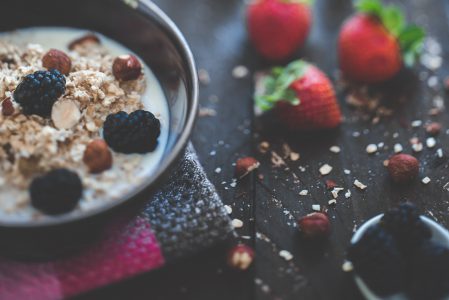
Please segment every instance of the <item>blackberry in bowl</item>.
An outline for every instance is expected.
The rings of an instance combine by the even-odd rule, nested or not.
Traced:
[[[355,233],[347,252],[349,261],[353,268],[355,281],[365,298],[370,300],[379,299],[405,299],[416,300],[421,299],[440,300],[449,298],[449,232],[439,224],[427,217],[420,215],[418,209],[410,203],[404,203],[383,214],[379,215],[365,222]]]

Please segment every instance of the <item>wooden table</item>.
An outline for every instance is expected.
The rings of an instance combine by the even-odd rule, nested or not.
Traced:
[[[225,267],[225,247],[219,246],[160,271],[144,275],[85,295],[79,299],[282,299],[362,299],[349,275],[341,270],[346,248],[355,228],[371,217],[404,200],[413,201],[427,214],[449,228],[449,192],[442,187],[449,181],[447,147],[449,140],[446,130],[449,120],[445,112],[432,117],[427,113],[435,104],[435,97],[440,96],[447,103],[443,82],[449,72],[449,64],[445,61],[442,68],[434,72],[425,71],[421,66],[413,72],[405,72],[396,80],[378,88],[388,95],[387,105],[393,108],[394,114],[373,125],[372,116],[363,114],[346,104],[346,93],[339,88],[339,100],[347,122],[336,132],[301,135],[283,131],[270,116],[255,118],[253,112],[253,72],[265,69],[270,66],[258,57],[249,44],[244,24],[244,4],[242,0],[157,0],[158,4],[176,21],[191,45],[199,67],[210,74],[210,83],[201,87],[201,106],[216,111],[216,116],[208,116],[208,110],[199,119],[192,139],[206,170],[226,204],[233,207],[232,217],[243,220],[245,226],[237,231],[248,238],[245,242],[253,245],[257,253],[257,260],[253,269],[245,273],[232,272]],[[336,41],[339,27],[352,10],[350,0],[317,0],[314,9],[314,26],[306,47],[296,55],[315,63],[337,83]],[[418,137],[424,142],[426,138],[425,129],[411,127],[412,120],[441,122],[445,127],[434,149],[425,149],[416,155],[421,162],[421,178],[428,176],[432,181],[426,185],[418,181],[413,186],[399,187],[390,182],[382,162],[393,153],[393,145],[400,142],[406,153],[412,153],[409,138]],[[326,179],[332,179],[352,194],[348,200],[341,193],[335,207],[328,208],[332,224],[332,234],[328,242],[320,245],[311,244],[301,239],[295,227],[295,219],[312,211],[313,203],[325,207],[332,198],[324,183]],[[449,58],[449,33],[444,1],[396,1],[406,8],[409,18],[424,26],[432,37],[439,41],[443,47],[442,59]],[[260,160],[262,180],[255,174],[235,187],[231,186],[236,158],[251,155]],[[275,168],[271,160],[272,152],[282,155],[285,144],[302,156],[297,162],[285,158],[285,165]],[[232,69],[238,65],[249,67],[252,74],[242,80],[232,77]],[[383,149],[372,155],[366,154],[365,147],[372,143],[385,143]],[[326,163],[333,167],[332,174],[322,178],[317,169]],[[269,141],[270,149],[265,155],[256,150],[261,141]],[[279,256],[279,250],[287,250],[295,256],[289,262]],[[368,186],[367,191],[360,191],[352,185],[356,178]],[[438,78],[438,86],[430,89],[428,77]],[[333,144],[341,147],[341,153],[335,154],[328,150]],[[440,147],[444,152],[444,157],[439,159],[436,153]],[[307,196],[300,196],[299,192],[306,189],[310,192]]]

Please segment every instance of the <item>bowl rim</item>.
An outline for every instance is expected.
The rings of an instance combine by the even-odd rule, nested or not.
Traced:
[[[353,277],[356,284],[365,299],[370,300],[381,300],[385,299],[394,300],[407,300],[408,298],[402,293],[391,295],[386,298],[379,297],[375,294],[358,274],[354,270]],[[440,224],[428,217],[423,215],[419,216],[423,222],[430,228],[432,232],[436,232],[444,238],[443,242],[445,246],[449,247],[449,231]],[[358,229],[354,234],[351,239],[351,244],[356,243],[361,238],[368,228],[374,225],[379,223],[384,214],[382,213],[370,219],[364,223]]]
[[[187,70],[188,87],[190,87],[190,93],[187,94],[187,111],[185,123],[181,132],[177,140],[172,149],[168,154],[161,162],[159,168],[131,191],[125,194],[121,198],[77,214],[63,214],[59,216],[54,216],[40,220],[29,220],[22,222],[18,221],[4,221],[0,220],[0,229],[34,229],[54,227],[62,225],[66,225],[82,221],[86,219],[90,219],[108,212],[124,204],[155,184],[170,168],[177,160],[184,150],[193,129],[196,120],[199,104],[199,85],[195,60],[192,52],[184,36],[181,31],[173,21],[154,3],[150,0],[120,0],[130,8],[136,10],[140,8],[146,9],[147,11],[141,9],[139,10],[159,25],[172,40],[176,43],[177,49],[181,54]]]

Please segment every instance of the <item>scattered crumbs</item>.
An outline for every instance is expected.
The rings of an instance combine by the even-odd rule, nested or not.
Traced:
[[[411,122],[411,126],[415,128],[420,127],[421,127],[423,122],[420,120],[415,120]]]
[[[375,144],[370,144],[366,147],[366,151],[368,154],[372,154],[377,152],[378,148],[379,147]]]
[[[360,135],[360,132],[356,132],[358,131],[354,132],[353,131],[352,136],[356,138],[359,137],[360,137],[361,133]]]
[[[449,182],[447,182],[443,187],[443,189],[449,191]]]
[[[329,200],[328,203],[330,205],[336,205],[337,204],[337,200],[335,199],[331,199],[333,200]]]
[[[383,148],[385,144],[383,143],[385,142],[382,142],[378,143],[377,147],[378,145],[378,148]]]
[[[295,152],[291,152],[290,155],[290,160],[292,161],[296,161],[300,159],[300,154]]]
[[[247,240],[250,240],[251,238],[251,236],[245,235],[244,236],[240,236],[240,238]]]
[[[383,166],[386,167],[388,167],[389,163],[389,160],[384,160],[383,162]]]
[[[344,173],[347,175],[351,174],[351,171],[347,169],[344,169]]]
[[[345,194],[345,198],[348,199],[351,197],[351,190],[350,192],[349,188]]]
[[[289,261],[293,259],[293,256],[290,252],[286,250],[282,250],[279,252],[279,256],[284,259],[284,260]]]
[[[299,195],[304,196],[308,195],[308,190],[304,190],[300,191]]]
[[[394,145],[394,151],[395,153],[399,153],[403,151],[403,148],[401,144],[397,143]]]
[[[220,172],[221,174],[222,169],[219,167],[215,169],[215,173],[219,174]]]
[[[234,188],[237,186],[237,182],[236,179],[233,179],[233,180],[230,184],[231,187]]]
[[[395,138],[395,139],[399,137],[399,132],[398,134],[397,132],[393,134],[392,137]]]
[[[421,143],[416,143],[412,144],[412,150],[415,152],[421,152],[423,149],[423,144]]]
[[[426,177],[422,179],[422,183],[427,185],[427,184],[431,182],[431,179],[428,177]]]
[[[271,151],[271,161],[274,167],[277,167],[286,166],[286,164],[284,160],[283,160],[281,156],[274,151]]]
[[[208,85],[210,82],[211,81],[210,76],[207,70],[203,69],[199,69],[198,72],[198,78],[201,84],[202,83],[204,85]]]
[[[232,75],[234,78],[241,79],[247,77],[249,73],[249,71],[247,67],[242,65],[237,65],[239,66],[235,66],[232,71]]]
[[[437,151],[437,154],[438,158],[443,158],[444,154],[442,149],[440,147]]]
[[[228,214],[232,214],[232,210],[233,211],[231,206],[227,205],[224,206],[227,213]]]
[[[337,154],[341,152],[341,148],[338,146],[331,146],[329,150],[333,153]]]
[[[299,166],[298,168],[301,172],[305,172],[306,170],[306,168],[302,166]]]
[[[217,111],[211,108],[204,107],[200,107],[199,112],[199,117],[213,117],[217,115]]]
[[[213,150],[208,154],[211,156],[215,156],[216,155],[216,151],[214,150]]]
[[[233,219],[232,222],[232,226],[237,229],[240,228],[244,227],[243,226],[243,221],[242,221],[239,219]]]
[[[317,204],[313,205],[312,206],[312,210],[317,211],[321,211],[321,206]]]
[[[435,147],[436,143],[436,139],[432,137],[430,137],[426,139],[426,146],[429,148],[431,148]]]
[[[331,192],[334,198],[337,198],[339,193],[339,192],[344,190],[344,188],[341,188],[338,187],[334,188]]]
[[[353,271],[353,264],[349,261],[345,261],[342,266],[342,270],[345,272],[349,272]]]
[[[360,182],[360,181],[356,179],[354,182],[354,185],[361,190],[365,190],[367,187],[367,186]]]
[[[320,174],[324,176],[330,174],[330,172],[331,172],[333,168],[330,165],[326,164],[322,166],[319,170]]]

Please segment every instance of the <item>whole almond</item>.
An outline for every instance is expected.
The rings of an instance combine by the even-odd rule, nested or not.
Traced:
[[[137,58],[133,55],[127,55],[123,55],[119,56],[114,60],[112,69],[114,75],[117,80],[126,81],[134,80],[140,77],[142,72],[142,68],[141,64]]]
[[[85,151],[83,156],[83,160],[89,169],[90,173],[100,173],[111,168],[113,160],[111,152],[107,144],[104,140],[98,139],[89,143]]]
[[[65,75],[69,74],[71,70],[72,64],[70,57],[68,57],[68,55],[61,51],[56,49],[50,49],[44,56],[42,60],[42,65],[49,70],[54,69],[58,70],[60,72]]]

